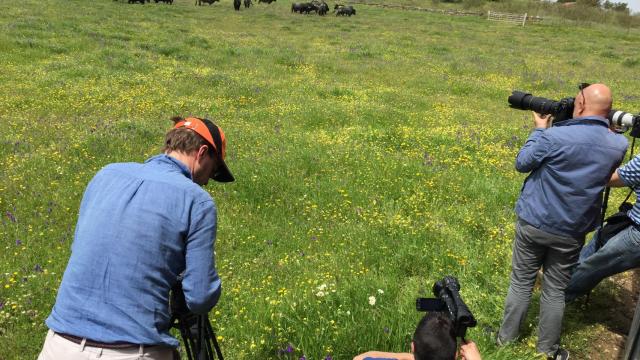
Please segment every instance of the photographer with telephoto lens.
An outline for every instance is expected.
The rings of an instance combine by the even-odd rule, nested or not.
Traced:
[[[610,88],[602,84],[582,84],[575,98],[570,119],[555,123],[550,127],[550,117],[533,113],[535,128],[517,155],[515,165],[517,171],[528,174],[515,208],[518,219],[515,227],[510,284],[505,303],[504,315],[497,340],[501,345],[515,340],[525,320],[538,271],[542,268],[543,276],[538,333],[537,351],[546,355],[551,359],[568,359],[568,352],[559,346],[564,306],[564,293],[571,275],[571,269],[577,261],[587,233],[594,230],[598,224],[604,188],[616,167],[621,163],[628,145],[625,137],[610,130],[610,124],[607,117],[611,109],[612,99]]]
[[[211,179],[221,182],[235,181],[225,163],[226,141],[222,129],[207,119],[193,118],[173,118],[174,126],[166,135],[163,153],[152,157],[143,163],[116,163],[107,165],[96,174],[86,188],[80,207],[70,258],[58,291],[56,302],[46,322],[49,329],[39,360],[68,360],[96,358],[125,360],[140,358],[162,360],[176,359],[179,342],[169,332],[172,322],[170,307],[170,290],[180,285],[185,307],[190,313],[205,314],[218,303],[221,292],[221,282],[215,267],[214,251],[217,223],[216,205],[208,192],[202,188]]]

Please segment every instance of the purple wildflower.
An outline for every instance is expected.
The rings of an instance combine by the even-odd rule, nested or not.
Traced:
[[[43,270],[40,264],[36,264],[34,268],[34,271],[37,272],[43,272]]]
[[[288,344],[287,349],[286,347],[285,352],[290,353],[292,353],[294,350],[293,346],[290,344]]]
[[[0,309],[1,311],[4,307],[4,303],[5,305],[4,301],[0,300]]]
[[[18,246],[22,245],[22,241],[20,239],[16,239],[15,241],[15,245]]]
[[[301,360],[307,360],[306,356],[304,355],[303,355],[298,359]]]
[[[324,359],[325,360],[333,360],[332,356],[331,355],[327,355]]]
[[[6,212],[6,216],[8,217],[11,222],[15,223],[17,221],[15,217],[11,212],[7,210]]]
[[[391,331],[390,330],[389,328],[385,326],[383,330],[385,334],[387,334]]]

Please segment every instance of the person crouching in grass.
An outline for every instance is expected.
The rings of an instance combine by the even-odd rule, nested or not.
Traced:
[[[481,356],[475,342],[469,341],[461,346],[458,354],[454,324],[448,316],[439,312],[430,312],[421,319],[417,326],[412,339],[411,348],[412,353],[395,353],[374,351],[370,351],[356,356],[353,360],[455,360],[459,354],[461,360],[481,360]]]

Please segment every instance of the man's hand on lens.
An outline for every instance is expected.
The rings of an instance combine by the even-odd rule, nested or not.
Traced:
[[[547,114],[548,115],[542,115],[538,113],[534,112],[533,111],[534,123],[535,127],[537,128],[541,128],[545,129],[549,127],[551,118],[551,115]]]

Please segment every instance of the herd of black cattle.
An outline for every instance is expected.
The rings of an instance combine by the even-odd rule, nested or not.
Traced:
[[[291,6],[291,12],[294,12],[302,14],[310,14],[312,11],[321,16],[323,16],[327,14],[329,10],[328,4],[323,0],[311,0],[310,2],[302,3],[293,3]],[[346,5],[336,4],[334,7],[334,13],[338,16],[349,16],[356,15],[356,10],[350,5]],[[196,0],[196,5],[202,5],[204,2],[210,5],[221,0]],[[236,11],[240,10],[242,0],[233,0],[233,6]],[[149,2],[152,0],[128,0],[128,4],[137,3],[144,4]],[[243,0],[245,9],[252,6],[252,0]],[[163,2],[164,3],[172,4],[174,0],[154,0],[155,3]],[[258,0],[258,3],[265,3],[270,4],[277,0]]]
[[[291,6],[291,12],[296,12],[302,14],[310,14],[312,11],[321,16],[326,15],[329,10],[328,4],[323,0],[320,1],[316,0],[311,0],[311,2],[303,3],[293,3]],[[334,7],[334,11],[337,16],[347,16],[356,15],[356,10],[352,6],[348,6],[337,4]]]

